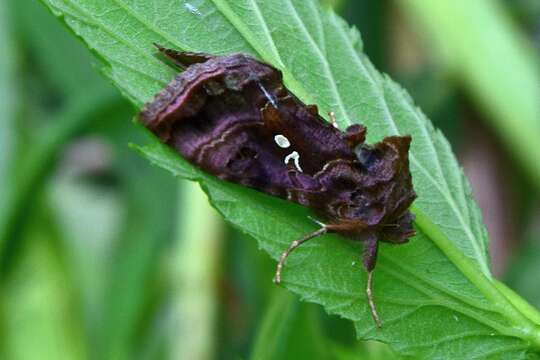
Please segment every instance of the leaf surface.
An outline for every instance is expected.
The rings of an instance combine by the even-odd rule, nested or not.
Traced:
[[[5,1],[0,4],[0,51],[2,55],[0,58],[0,107],[3,113],[0,122],[0,173],[6,174],[0,177],[0,197],[5,199],[9,196],[9,190],[11,186],[11,177],[7,175],[12,171],[15,155],[15,131],[14,131],[16,107],[18,102],[18,93],[15,88],[15,75],[17,69],[15,59],[15,49],[11,40],[12,36],[8,25],[10,25],[9,18],[8,5]],[[5,211],[7,200],[0,203],[0,218]]]

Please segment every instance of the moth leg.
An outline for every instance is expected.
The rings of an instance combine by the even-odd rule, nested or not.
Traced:
[[[377,327],[381,329],[382,324],[376,308],[373,296],[373,274],[376,262],[378,249],[378,238],[374,234],[370,234],[364,242],[364,246],[363,263],[367,271],[367,279],[366,294],[372,317]]]
[[[293,241],[289,246],[287,250],[283,252],[278,263],[274,280],[275,283],[278,284],[281,282],[281,272],[285,261],[289,254],[295,249],[305,242],[309,240],[327,233],[327,228],[323,225],[321,228],[311,233],[307,234],[301,238]]]
[[[204,53],[184,52],[172,49],[166,48],[154,42],[154,46],[172,62],[177,66],[184,69],[191,65],[195,63],[202,63],[208,60],[214,56]]]

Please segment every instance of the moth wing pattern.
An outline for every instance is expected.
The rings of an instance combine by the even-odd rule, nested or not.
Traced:
[[[311,208],[325,221],[321,228],[293,242],[281,256],[275,278],[280,281],[281,269],[288,254],[304,242],[328,232],[334,232],[364,243],[363,263],[368,273],[367,289],[368,301],[375,322],[381,326],[372,295],[372,274],[375,266],[379,241],[402,244],[415,234],[412,225],[414,217],[408,209],[416,197],[409,168],[408,151],[412,140],[410,136],[390,136],[373,145],[365,144],[366,128],[358,124],[351,125],[343,132],[324,120],[318,113],[317,106],[304,104],[284,86],[281,71],[244,54],[234,54],[226,56],[182,52],[157,46],[160,52],[185,71],[177,75],[139,114],[139,119],[153,132],[185,158],[203,170],[222,179],[255,189]]]
[[[316,106],[304,107],[282,84],[281,73],[272,67],[240,54],[231,56],[226,62],[219,58],[199,54],[201,58],[209,58],[202,64],[196,63],[175,78],[147,107],[141,114],[142,121],[182,155],[206,171],[223,179],[251,187],[269,194],[291,200],[291,193],[306,191],[312,194],[323,190],[313,176],[330,161],[345,157],[353,162],[356,156],[341,133],[319,117]],[[185,53],[160,48],[160,50],[178,61],[183,61]],[[288,142],[287,146],[280,145],[276,139],[278,135]],[[300,196],[302,205],[309,205],[304,197]]]
[[[380,241],[403,243],[412,235],[412,216],[407,210],[415,197],[408,162],[408,152],[411,140],[410,136],[390,136],[371,146],[364,143],[367,128],[359,124],[352,125],[343,132],[321,118],[315,105],[305,105],[284,86],[280,71],[247,55],[237,54],[222,57],[199,53],[180,52],[158,46],[159,50],[171,59],[189,66],[149,103],[139,116],[142,122],[187,159],[206,171],[223,179],[256,189],[309,207],[334,226],[334,230],[355,238],[363,239],[362,233],[376,232]]]

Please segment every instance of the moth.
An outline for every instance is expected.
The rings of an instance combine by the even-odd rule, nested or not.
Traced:
[[[203,170],[218,177],[311,208],[320,218],[320,228],[292,242],[279,258],[274,281],[280,283],[284,262],[291,252],[309,240],[327,233],[337,233],[351,240],[364,243],[363,264],[367,272],[366,294],[371,314],[377,326],[381,326],[373,295],[373,272],[376,262],[379,241],[402,244],[415,234],[412,223],[414,217],[408,209],[416,197],[409,168],[408,153],[411,141],[411,136],[388,136],[372,146],[365,143],[366,127],[357,124],[349,126],[345,131],[338,130],[332,113],[332,123],[327,122],[319,115],[317,106],[304,104],[284,86],[281,71],[242,53],[224,56],[185,52],[164,48],[156,44],[161,53],[184,71],[178,74],[139,114],[140,121],[163,141],[189,161]]]

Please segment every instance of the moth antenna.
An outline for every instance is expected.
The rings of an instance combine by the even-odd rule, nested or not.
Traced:
[[[165,51],[165,47],[156,42],[151,43],[160,51]]]
[[[369,271],[368,270],[367,284],[366,291],[368,302],[370,309],[372,317],[377,327],[380,328],[382,327],[382,323],[378,314],[375,304],[373,296],[373,270]]]
[[[167,48],[155,42],[153,42],[154,47],[156,47],[160,53],[162,53],[165,57],[170,62],[181,69],[184,70],[186,69],[186,64],[182,63],[179,59],[179,55],[178,57],[179,52],[175,50]]]
[[[196,63],[203,63],[212,58],[212,56],[208,54],[202,53],[181,51],[173,49],[167,48],[159,44],[154,42],[153,44],[166,58],[176,66],[184,70],[189,66]]]
[[[327,229],[324,223],[321,228],[311,233],[307,234],[301,238],[293,241],[289,246],[287,250],[283,252],[278,263],[274,280],[275,284],[280,284],[281,280],[281,274],[284,263],[289,254],[295,249],[305,242],[309,240],[322,235],[326,233]]]

